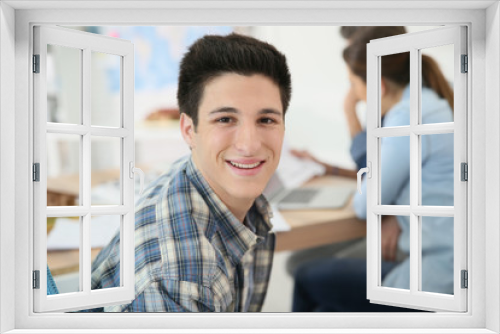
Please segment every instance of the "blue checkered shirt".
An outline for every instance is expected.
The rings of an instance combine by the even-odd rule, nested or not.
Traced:
[[[135,298],[130,304],[109,306],[92,311],[122,312],[260,312],[266,294],[272,263],[274,247],[274,235],[271,231],[271,209],[263,195],[258,197],[249,211],[242,225],[215,194],[194,164],[190,156],[177,161],[169,172],[161,176],[148,187],[136,205],[135,228]],[[119,286],[119,251],[120,245],[119,234],[99,253],[92,266],[92,290]]]

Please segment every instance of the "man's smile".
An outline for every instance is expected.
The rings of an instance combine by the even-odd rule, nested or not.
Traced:
[[[228,162],[233,166],[242,169],[252,169],[257,167],[266,161],[257,161],[253,163],[247,163],[239,162],[231,160],[226,161]]]

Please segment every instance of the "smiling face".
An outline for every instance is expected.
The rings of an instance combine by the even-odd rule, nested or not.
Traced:
[[[227,73],[213,79],[205,85],[203,96],[199,104],[197,128],[186,114],[181,114],[181,130],[184,138],[191,148],[193,161],[216,194],[241,221],[255,200],[262,192],[278,165],[284,136],[284,115],[278,86],[270,79],[262,75],[245,76],[233,73]]]

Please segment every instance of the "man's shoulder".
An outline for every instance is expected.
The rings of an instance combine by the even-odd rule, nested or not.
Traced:
[[[185,172],[189,159],[183,159],[174,165],[169,172],[161,176],[149,186],[136,207],[136,254],[138,246],[142,249],[151,248],[145,246],[154,244],[154,248],[159,252],[147,252],[149,255],[156,253],[155,260],[156,264],[150,274],[161,280],[185,281],[207,285],[213,277],[220,261],[212,244],[206,235],[206,229],[211,219],[208,207]]]
[[[168,189],[170,188],[172,183],[176,183],[175,180],[184,177],[183,173],[189,160],[189,155],[176,161],[166,172],[161,175],[147,186],[140,198],[136,202],[136,208],[144,207],[149,206],[156,203],[166,197],[168,193]]]

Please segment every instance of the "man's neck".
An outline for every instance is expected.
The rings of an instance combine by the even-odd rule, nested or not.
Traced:
[[[233,215],[242,223],[244,223],[244,220],[248,212],[254,203],[256,199],[246,199],[236,198],[227,193],[222,189],[220,189],[215,185],[211,183],[209,178],[204,175],[203,170],[198,167],[195,159],[192,160],[194,164],[201,174],[212,190],[226,206]]]
[[[224,192],[218,191],[212,187],[212,189],[215,193],[226,206],[233,215],[242,223],[244,223],[244,220],[248,212],[252,206],[255,200],[243,199],[239,199],[232,197],[228,194]],[[210,184],[208,180],[206,181]]]

